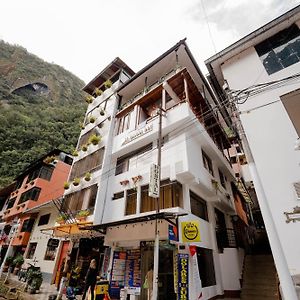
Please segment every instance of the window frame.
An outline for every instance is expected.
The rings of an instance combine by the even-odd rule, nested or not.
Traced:
[[[50,219],[51,213],[46,214],[42,215],[41,215],[38,222],[37,226],[42,226],[48,224]]]

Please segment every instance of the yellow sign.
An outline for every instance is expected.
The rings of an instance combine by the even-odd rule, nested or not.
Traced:
[[[182,242],[188,242],[186,243],[193,242],[199,242],[201,241],[200,236],[200,229],[199,222],[197,221],[188,221],[186,222],[181,222],[181,228]]]

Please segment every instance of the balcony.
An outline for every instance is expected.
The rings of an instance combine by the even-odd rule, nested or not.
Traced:
[[[20,232],[13,238],[12,245],[13,246],[27,246],[28,243],[30,238],[31,233],[29,232]]]
[[[237,238],[236,234],[234,230],[235,229],[225,228],[223,229],[216,229],[216,237],[218,248],[222,253],[225,247],[226,248],[235,248],[242,247],[243,245],[241,240]]]

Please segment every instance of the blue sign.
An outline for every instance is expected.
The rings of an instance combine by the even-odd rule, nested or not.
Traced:
[[[177,227],[169,224],[168,229],[168,237],[169,241],[178,241],[178,232]]]
[[[180,254],[182,253],[178,254],[178,298],[176,299],[181,300],[188,300],[189,298],[188,292],[189,276],[188,277],[189,268],[188,264],[189,260],[189,254]]]

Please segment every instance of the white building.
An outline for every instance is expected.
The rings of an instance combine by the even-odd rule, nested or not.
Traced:
[[[233,91],[234,98],[240,115],[240,119],[246,135],[258,172],[258,177],[253,179],[260,204],[264,206],[262,213],[266,223],[266,229],[273,236],[267,211],[270,211],[272,220],[275,224],[275,228],[291,275],[300,274],[300,263],[299,259],[300,243],[297,239],[300,227],[300,222],[291,222],[291,219],[298,215],[286,215],[285,212],[293,212],[295,207],[299,206],[300,158],[300,152],[294,149],[295,142],[299,138],[300,126],[300,84],[299,80],[300,62],[300,7],[298,6],[243,38],[207,60],[206,64],[210,73],[210,78],[215,90],[220,96],[224,97],[223,88]],[[270,238],[271,247],[274,254],[278,249],[274,239]],[[282,259],[274,256],[277,269]],[[267,203],[263,202],[261,190],[265,193]],[[262,190],[259,186],[260,180],[262,184]]]
[[[109,131],[102,140],[105,151],[100,177],[99,186],[93,217],[94,221],[94,230],[105,231],[104,245],[111,248],[110,262],[106,256],[102,272],[110,281],[112,294],[119,295],[120,287],[124,286],[134,294],[131,299],[146,299],[146,290],[142,288],[145,276],[153,261],[153,244],[155,233],[155,224],[157,219],[160,237],[159,292],[161,298],[175,299],[174,291],[178,290],[177,283],[181,281],[176,276],[177,256],[178,252],[189,259],[189,279],[188,284],[190,299],[197,294],[193,276],[197,271],[193,266],[188,245],[196,246],[200,275],[202,282],[204,299],[210,299],[217,295],[238,293],[240,289],[240,281],[244,251],[239,247],[234,234],[232,216],[236,215],[233,191],[231,183],[235,181],[234,173],[227,158],[224,154],[230,145],[223,128],[226,124],[220,114],[214,108],[216,100],[185,42],[181,41],[140,71],[116,89],[109,99],[112,106],[112,120],[109,124]],[[162,127],[163,146],[162,151],[160,201],[160,214],[156,214],[155,200],[148,196],[150,176],[150,165],[157,162],[157,142],[159,126],[158,109],[161,105],[163,110]],[[192,221],[200,232],[200,242],[197,235],[189,244],[184,240],[182,228]],[[179,241],[173,245],[169,243],[171,226],[170,222],[179,229]],[[101,104],[104,98],[97,98],[88,108],[87,117],[94,108]],[[99,86],[95,85],[88,91],[92,94],[93,88]],[[84,130],[89,130],[94,124]]]

